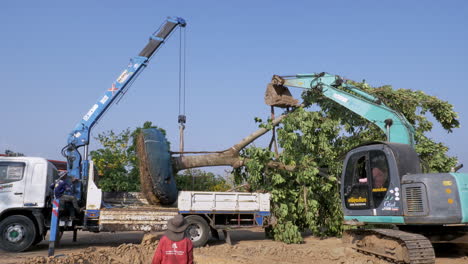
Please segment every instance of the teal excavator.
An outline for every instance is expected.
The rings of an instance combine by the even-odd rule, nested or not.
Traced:
[[[305,89],[312,89],[361,116],[379,127],[387,135],[387,142],[372,142],[357,147],[348,152],[345,158],[341,178],[341,198],[345,224],[356,226],[345,233],[344,239],[359,251],[382,257],[395,262],[406,263],[435,263],[435,256],[432,243],[468,243],[467,229],[468,221],[468,174],[451,172],[443,173],[422,173],[420,158],[414,149],[414,128],[401,113],[388,107],[379,99],[361,90],[342,77],[325,73],[288,76],[274,76],[267,88],[265,102],[272,106],[288,107],[295,104],[287,87],[297,87]],[[370,228],[380,225],[387,228]]]

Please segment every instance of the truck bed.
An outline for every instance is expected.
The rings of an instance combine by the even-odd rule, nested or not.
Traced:
[[[161,231],[167,229],[167,221],[171,218],[178,214],[178,209],[169,207],[155,206],[146,205],[144,206],[140,206],[116,208],[105,208],[100,211],[99,226],[99,230],[104,232],[123,231]]]
[[[203,213],[222,213],[231,212],[235,213],[260,212],[269,212],[270,208],[270,194],[266,193],[256,193],[234,192],[212,192],[190,191],[179,192],[178,203],[178,208],[181,213],[194,213],[198,212]]]
[[[103,199],[107,207],[100,210],[99,225],[99,230],[104,232],[125,231],[161,231],[167,228],[166,224],[168,220],[178,214],[178,210],[176,206],[149,205],[147,201],[141,193],[123,192],[103,192]]]
[[[148,203],[141,193],[103,193],[103,199],[106,206],[100,210],[99,223],[99,231],[106,231],[110,232],[119,231],[161,231],[167,229],[167,221],[179,213],[186,215],[201,215],[214,226],[262,226],[264,222],[263,217],[270,215],[270,195],[266,193],[217,192],[179,191],[178,204],[172,206],[150,205]]]

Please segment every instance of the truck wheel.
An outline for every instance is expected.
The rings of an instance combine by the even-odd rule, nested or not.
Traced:
[[[192,241],[194,247],[199,247],[204,246],[207,242],[209,238],[210,227],[208,225],[204,218],[201,217],[197,215],[192,215],[185,217],[185,218],[189,225],[186,230],[187,237]]]
[[[6,218],[0,222],[0,248],[6,251],[13,252],[19,252],[27,250],[33,243],[35,241],[37,232],[34,224],[32,220],[25,216],[19,215],[14,215]]]

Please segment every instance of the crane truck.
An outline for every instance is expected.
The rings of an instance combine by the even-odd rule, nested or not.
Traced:
[[[325,97],[350,110],[378,126],[386,134],[387,142],[370,142],[350,150],[344,160],[341,178],[341,201],[345,224],[361,227],[348,230],[345,234],[345,241],[349,242],[355,249],[400,263],[435,263],[435,256],[432,243],[468,243],[468,174],[451,172],[441,173],[422,173],[420,160],[414,146],[414,128],[401,113],[386,106],[380,99],[361,90],[341,76],[323,73],[286,76],[274,76],[266,92],[274,93],[282,91],[275,96],[279,97],[290,94],[287,87],[296,87],[315,90]],[[394,229],[382,228],[366,228],[366,224],[387,226],[392,225]]]
[[[267,224],[270,213],[270,195],[265,193],[225,192],[206,192],[184,191],[179,192],[177,203],[168,206],[150,205],[140,193],[102,192],[95,181],[95,170],[91,160],[87,184],[87,189],[84,196],[86,210],[73,221],[70,217],[69,210],[73,209],[71,205],[67,204],[60,206],[58,229],[58,233],[72,231],[76,242],[78,230],[93,232],[154,231],[162,231],[167,228],[166,221],[178,214],[182,214],[190,224],[188,232],[195,246],[203,246],[209,239],[211,235],[217,237],[217,230],[240,227],[263,226]],[[11,252],[17,252],[24,251],[39,243],[44,239],[50,228],[53,194],[49,187],[58,177],[57,169],[51,162],[43,158],[35,157],[0,157],[0,249]]]
[[[177,202],[167,205],[149,205],[144,199],[135,194],[118,195],[110,193],[103,193],[96,183],[94,167],[88,156],[88,149],[90,132],[93,127],[118,97],[122,96],[146,66],[155,53],[177,27],[186,27],[185,19],[170,16],[157,31],[150,36],[150,40],[140,53],[130,61],[127,67],[99,100],[88,110],[69,135],[67,145],[61,150],[66,159],[68,175],[80,180],[73,184],[73,193],[84,210],[76,217],[72,217],[68,209],[73,210],[68,203],[61,204],[60,199],[54,199],[52,190],[48,187],[58,179],[57,168],[46,159],[33,157],[0,157],[0,249],[13,252],[24,251],[43,240],[49,231],[49,256],[54,254],[56,241],[64,231],[73,231],[73,241],[76,241],[78,230],[94,232],[141,231],[165,231],[167,220],[178,214],[182,214],[189,224],[187,233],[195,246],[202,246],[208,241],[210,233],[217,238],[217,229],[252,226],[262,226],[267,224],[270,213],[269,194],[258,193],[188,192],[178,192]]]

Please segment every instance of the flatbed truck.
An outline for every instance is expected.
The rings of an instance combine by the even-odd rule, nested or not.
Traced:
[[[86,199],[86,207],[83,213],[79,214],[77,219],[70,219],[67,209],[72,209],[72,205],[64,204],[60,213],[58,229],[60,233],[69,231],[74,232],[74,238],[76,242],[78,230],[97,232],[144,231],[165,231],[167,220],[178,214],[182,214],[190,224],[186,232],[196,246],[202,246],[206,244],[211,235],[216,238],[218,230],[223,230],[242,227],[267,226],[270,222],[270,193],[218,192],[205,192],[183,191],[179,192],[177,203],[167,206],[149,205],[141,193],[126,193],[102,192],[94,180],[94,169],[91,161],[88,182],[85,193]],[[43,240],[50,229],[53,196],[53,192],[49,187],[58,177],[57,169],[51,162],[43,158],[31,157],[0,157],[0,249],[12,252],[25,251]]]

